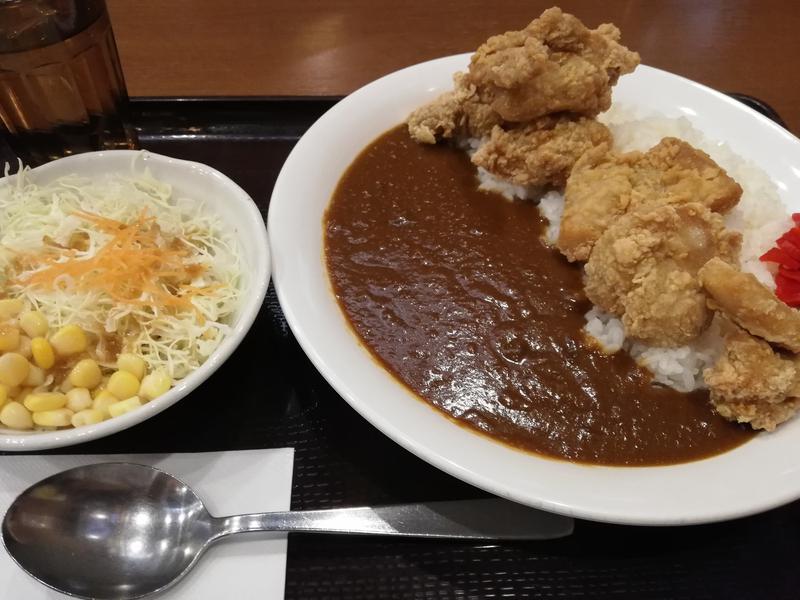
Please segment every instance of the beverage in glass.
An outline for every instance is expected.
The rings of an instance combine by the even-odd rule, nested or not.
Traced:
[[[11,151],[25,163],[34,166],[62,156],[91,150],[136,147],[135,131],[127,124],[127,93],[107,9],[103,0],[0,0],[0,134]]]

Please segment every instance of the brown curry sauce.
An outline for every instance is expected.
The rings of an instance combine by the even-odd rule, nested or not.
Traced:
[[[753,432],[725,420],[712,410],[705,391],[685,394],[651,383],[649,375],[623,351],[608,357],[592,347],[582,332],[585,312],[591,307],[582,292],[581,267],[570,263],[539,239],[546,223],[532,202],[510,202],[497,195],[477,190],[475,169],[463,151],[448,147],[415,144],[401,125],[369,145],[343,175],[325,217],[325,243],[328,272],[338,300],[351,325],[379,362],[417,395],[459,422],[518,448],[568,460],[605,465],[647,465],[680,463],[724,452],[751,439]]]

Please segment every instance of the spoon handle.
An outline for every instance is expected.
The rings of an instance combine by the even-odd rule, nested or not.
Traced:
[[[493,498],[485,499],[396,505],[380,507],[363,507],[305,511],[293,511],[249,514],[214,519],[218,529],[216,537],[244,532],[263,531],[378,535],[435,538],[530,540],[559,538],[571,534],[573,530],[573,519],[523,506],[509,501]]]

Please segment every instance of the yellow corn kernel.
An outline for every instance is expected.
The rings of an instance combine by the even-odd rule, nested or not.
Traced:
[[[148,401],[153,399],[168,391],[172,383],[168,374],[162,369],[157,369],[143,378],[138,394],[143,401]]]
[[[111,417],[117,417],[133,410],[143,405],[138,396],[133,396],[129,398],[112,404],[108,407],[108,411]]]
[[[17,316],[22,310],[24,305],[21,299],[2,299],[0,302],[0,321],[4,321]]]
[[[49,326],[45,316],[40,311],[28,311],[21,314],[19,318],[19,322],[20,326],[25,333],[32,338],[35,337],[43,337],[48,333]]]
[[[33,359],[36,365],[43,369],[51,369],[55,362],[55,353],[49,341],[42,337],[36,337],[31,340],[31,351]]]
[[[30,412],[24,406],[18,402],[12,401],[4,405],[0,411],[0,423],[12,429],[17,429],[24,430],[33,428],[33,423]]]
[[[25,386],[36,387],[43,385],[45,382],[46,375],[44,370],[35,365],[30,364],[27,376],[23,383]]]
[[[136,395],[139,390],[140,382],[134,375],[126,371],[117,371],[111,375],[106,387],[108,391],[121,400],[129,398]]]
[[[0,356],[0,382],[11,387],[19,385],[24,382],[28,374],[30,365],[24,356],[14,352],[10,352]]]
[[[16,351],[19,345],[20,335],[19,329],[9,324],[2,324],[0,327],[0,352]]]
[[[140,357],[131,353],[123,353],[118,356],[117,363],[117,369],[120,371],[124,371],[133,374],[137,379],[141,381],[145,374],[146,366],[145,361]]]
[[[0,407],[6,404],[6,403],[10,398],[9,391],[10,387],[0,384]]]
[[[92,404],[92,408],[101,412],[105,418],[109,418],[110,414],[108,411],[109,406],[119,401],[118,398],[106,390],[102,390],[94,399]]]
[[[25,398],[23,403],[26,408],[32,412],[51,411],[65,407],[67,403],[67,395],[56,392],[36,392],[30,394]]]
[[[72,411],[66,408],[58,408],[60,409],[46,410],[33,412],[32,417],[34,424],[44,427],[65,427],[71,425],[71,420],[73,415]]]
[[[85,409],[75,413],[70,420],[73,427],[79,427],[96,424],[102,422],[106,418],[101,411],[89,408],[90,409]]]
[[[68,377],[69,382],[75,387],[90,388],[94,388],[99,385],[102,379],[102,373],[98,364],[95,360],[86,358],[79,361],[72,369]]]
[[[63,327],[53,334],[49,340],[52,347],[58,355],[65,356],[76,354],[86,350],[88,343],[85,332],[78,326],[71,324]]]
[[[76,413],[92,407],[93,402],[90,393],[88,389],[80,387],[77,387],[70,390],[66,393],[67,400],[66,407]]]

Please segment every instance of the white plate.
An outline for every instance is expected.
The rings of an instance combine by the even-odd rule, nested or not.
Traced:
[[[451,87],[453,72],[465,69],[470,55],[458,55],[417,65],[394,73],[363,87],[332,108],[309,129],[288,157],[274,188],[267,222],[273,250],[274,283],[287,320],[304,351],[335,390],[376,427],[411,452],[452,475],[495,494],[531,506],[588,519],[631,524],[689,524],[728,519],[768,509],[800,497],[800,418],[770,434],[764,434],[725,454],[691,463],[659,467],[608,467],[579,465],[518,451],[459,426],[409,392],[373,359],[351,330],[333,296],[323,261],[323,215],[340,176],[361,150],[383,132],[403,121],[411,110]],[[786,203],[800,204],[800,141],[768,119],[724,95],[696,83],[656,69],[640,66],[632,75],[623,76],[613,95],[616,101],[675,117],[685,116],[708,137],[727,141],[735,152],[762,167],[777,184]]]
[[[54,161],[32,170],[31,175],[35,182],[42,184],[69,174],[93,177],[116,173],[130,176],[134,163],[136,173],[148,168],[154,177],[172,185],[175,196],[189,198],[204,204],[206,210],[216,213],[240,245],[246,289],[230,333],[202,365],[164,394],[133,411],[95,425],[45,432],[16,432],[6,429],[0,430],[0,451],[29,451],[73,445],[109,435],[137,424],[161,412],[194,390],[225,362],[248,332],[260,309],[270,280],[270,254],[265,225],[257,207],[247,193],[222,173],[204,164],[172,158],[153,153],[127,150],[115,150],[79,154]],[[9,180],[0,180],[0,185],[6,185]]]

